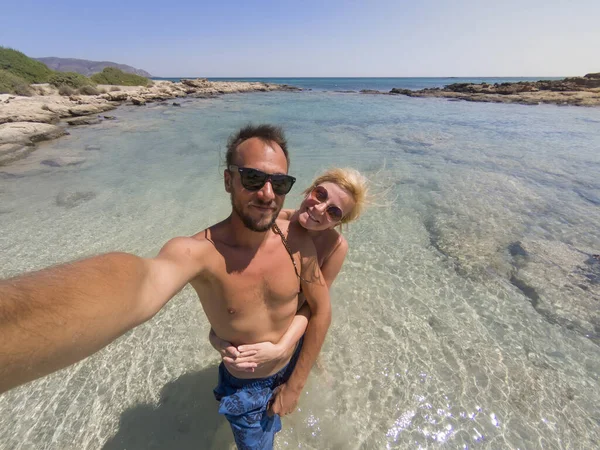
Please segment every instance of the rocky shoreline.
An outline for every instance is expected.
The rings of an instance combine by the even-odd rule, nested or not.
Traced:
[[[542,80],[533,82],[525,81],[510,83],[482,84],[458,83],[448,85],[443,88],[429,88],[415,91],[407,89],[401,89],[395,88],[386,93],[378,91],[366,90],[360,92],[364,94],[374,94],[403,95],[411,97],[430,98],[446,98],[452,100],[460,100],[476,102],[507,103],[515,103],[527,105],[551,104],[581,106],[600,106],[600,73],[593,73],[580,77],[573,77],[560,80]]]
[[[47,84],[32,85],[35,95],[28,97],[0,93],[0,166],[5,166],[23,158],[35,150],[37,142],[58,138],[67,134],[69,126],[96,124],[104,120],[112,120],[114,116],[103,114],[123,104],[131,104],[141,106],[154,102],[163,102],[184,97],[207,98],[234,93],[281,91],[296,91],[301,90],[291,86],[257,82],[209,81],[205,79],[187,79],[179,82],[163,81],[154,81],[152,87],[130,86],[97,86],[104,93],[97,95],[81,95],[61,96],[56,88]],[[179,106],[179,102],[172,102],[172,106]]]
[[[141,106],[154,102],[164,102],[184,97],[207,98],[231,93],[282,91],[301,91],[297,87],[259,82],[210,81],[203,79],[185,79],[178,82],[154,81],[151,87],[98,85],[102,93],[98,95],[82,95],[60,96],[57,88],[47,84],[31,85],[35,95],[28,97],[0,93],[0,166],[5,166],[23,158],[35,150],[37,142],[54,139],[68,134],[68,127],[95,124],[115,118],[105,113],[123,104],[131,104]],[[528,105],[549,104],[583,106],[600,106],[600,73],[594,73],[579,77],[566,78],[562,80],[542,80],[533,82],[525,81],[512,83],[488,84],[455,83],[444,87],[413,90],[395,88],[388,92],[373,90],[361,90],[361,94],[401,95],[424,98],[445,98],[456,101],[460,100],[476,102],[513,103]],[[180,106],[175,100],[171,105]]]

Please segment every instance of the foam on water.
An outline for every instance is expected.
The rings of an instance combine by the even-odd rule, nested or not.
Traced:
[[[494,105],[392,97],[318,93],[267,93],[188,101],[179,108],[157,105],[142,109],[123,107],[114,112],[119,120],[72,131],[72,136],[44,145],[23,162],[0,171],[0,277],[96,253],[117,249],[152,256],[169,237],[194,233],[225,217],[231,207],[222,186],[220,158],[228,134],[249,120],[284,124],[290,141],[293,174],[298,177],[295,193],[288,196],[286,206],[297,206],[301,189],[325,166],[353,166],[371,176],[381,194],[362,218],[345,232],[351,246],[348,258],[332,292],[334,319],[324,349],[295,414],[284,418],[284,429],[277,437],[276,448],[593,448],[600,439],[600,314],[600,262],[593,255],[600,253],[600,181],[600,110],[549,106]],[[227,448],[233,442],[226,422],[217,415],[212,392],[219,358],[207,341],[209,325],[192,290],[187,288],[153,319],[84,362],[0,396],[0,443],[8,449]],[[60,157],[75,164],[56,167],[39,162]]]

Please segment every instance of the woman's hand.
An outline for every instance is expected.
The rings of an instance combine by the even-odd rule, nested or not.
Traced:
[[[239,354],[238,349],[229,342],[222,339],[218,337],[212,329],[211,330],[209,336],[209,340],[211,344],[221,355],[222,359],[226,357],[232,358],[236,358]]]
[[[269,362],[280,360],[287,356],[290,352],[281,346],[270,342],[256,343],[258,344],[242,345],[237,348],[239,353],[235,358],[230,356],[223,357],[223,361],[227,368],[232,368],[238,371],[242,370],[248,372],[253,372],[255,368]]]

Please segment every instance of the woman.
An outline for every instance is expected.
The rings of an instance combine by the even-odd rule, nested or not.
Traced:
[[[367,179],[354,169],[335,168],[327,171],[315,179],[309,188],[304,191],[305,198],[297,210],[282,210],[278,218],[297,222],[306,230],[314,242],[321,271],[328,288],[330,288],[341,269],[348,250],[348,243],[336,228],[355,220],[359,217],[364,207],[367,190]],[[302,305],[289,328],[278,343],[266,342],[235,347],[216,336],[212,329],[209,336],[210,342],[221,354],[226,367],[253,372],[257,366],[266,362],[286,357],[294,348],[306,329],[311,311],[301,295],[298,303]]]

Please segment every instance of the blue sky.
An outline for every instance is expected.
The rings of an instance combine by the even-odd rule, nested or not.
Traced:
[[[555,0],[530,0],[491,2],[470,0],[372,1],[228,1],[212,2],[179,0],[175,2],[149,0],[93,3],[78,1],[24,1],[4,3],[0,20],[0,45],[13,47],[33,57],[52,56],[113,61],[144,69],[156,76],[260,77],[309,76],[564,76],[600,72],[600,0],[559,1]]]

